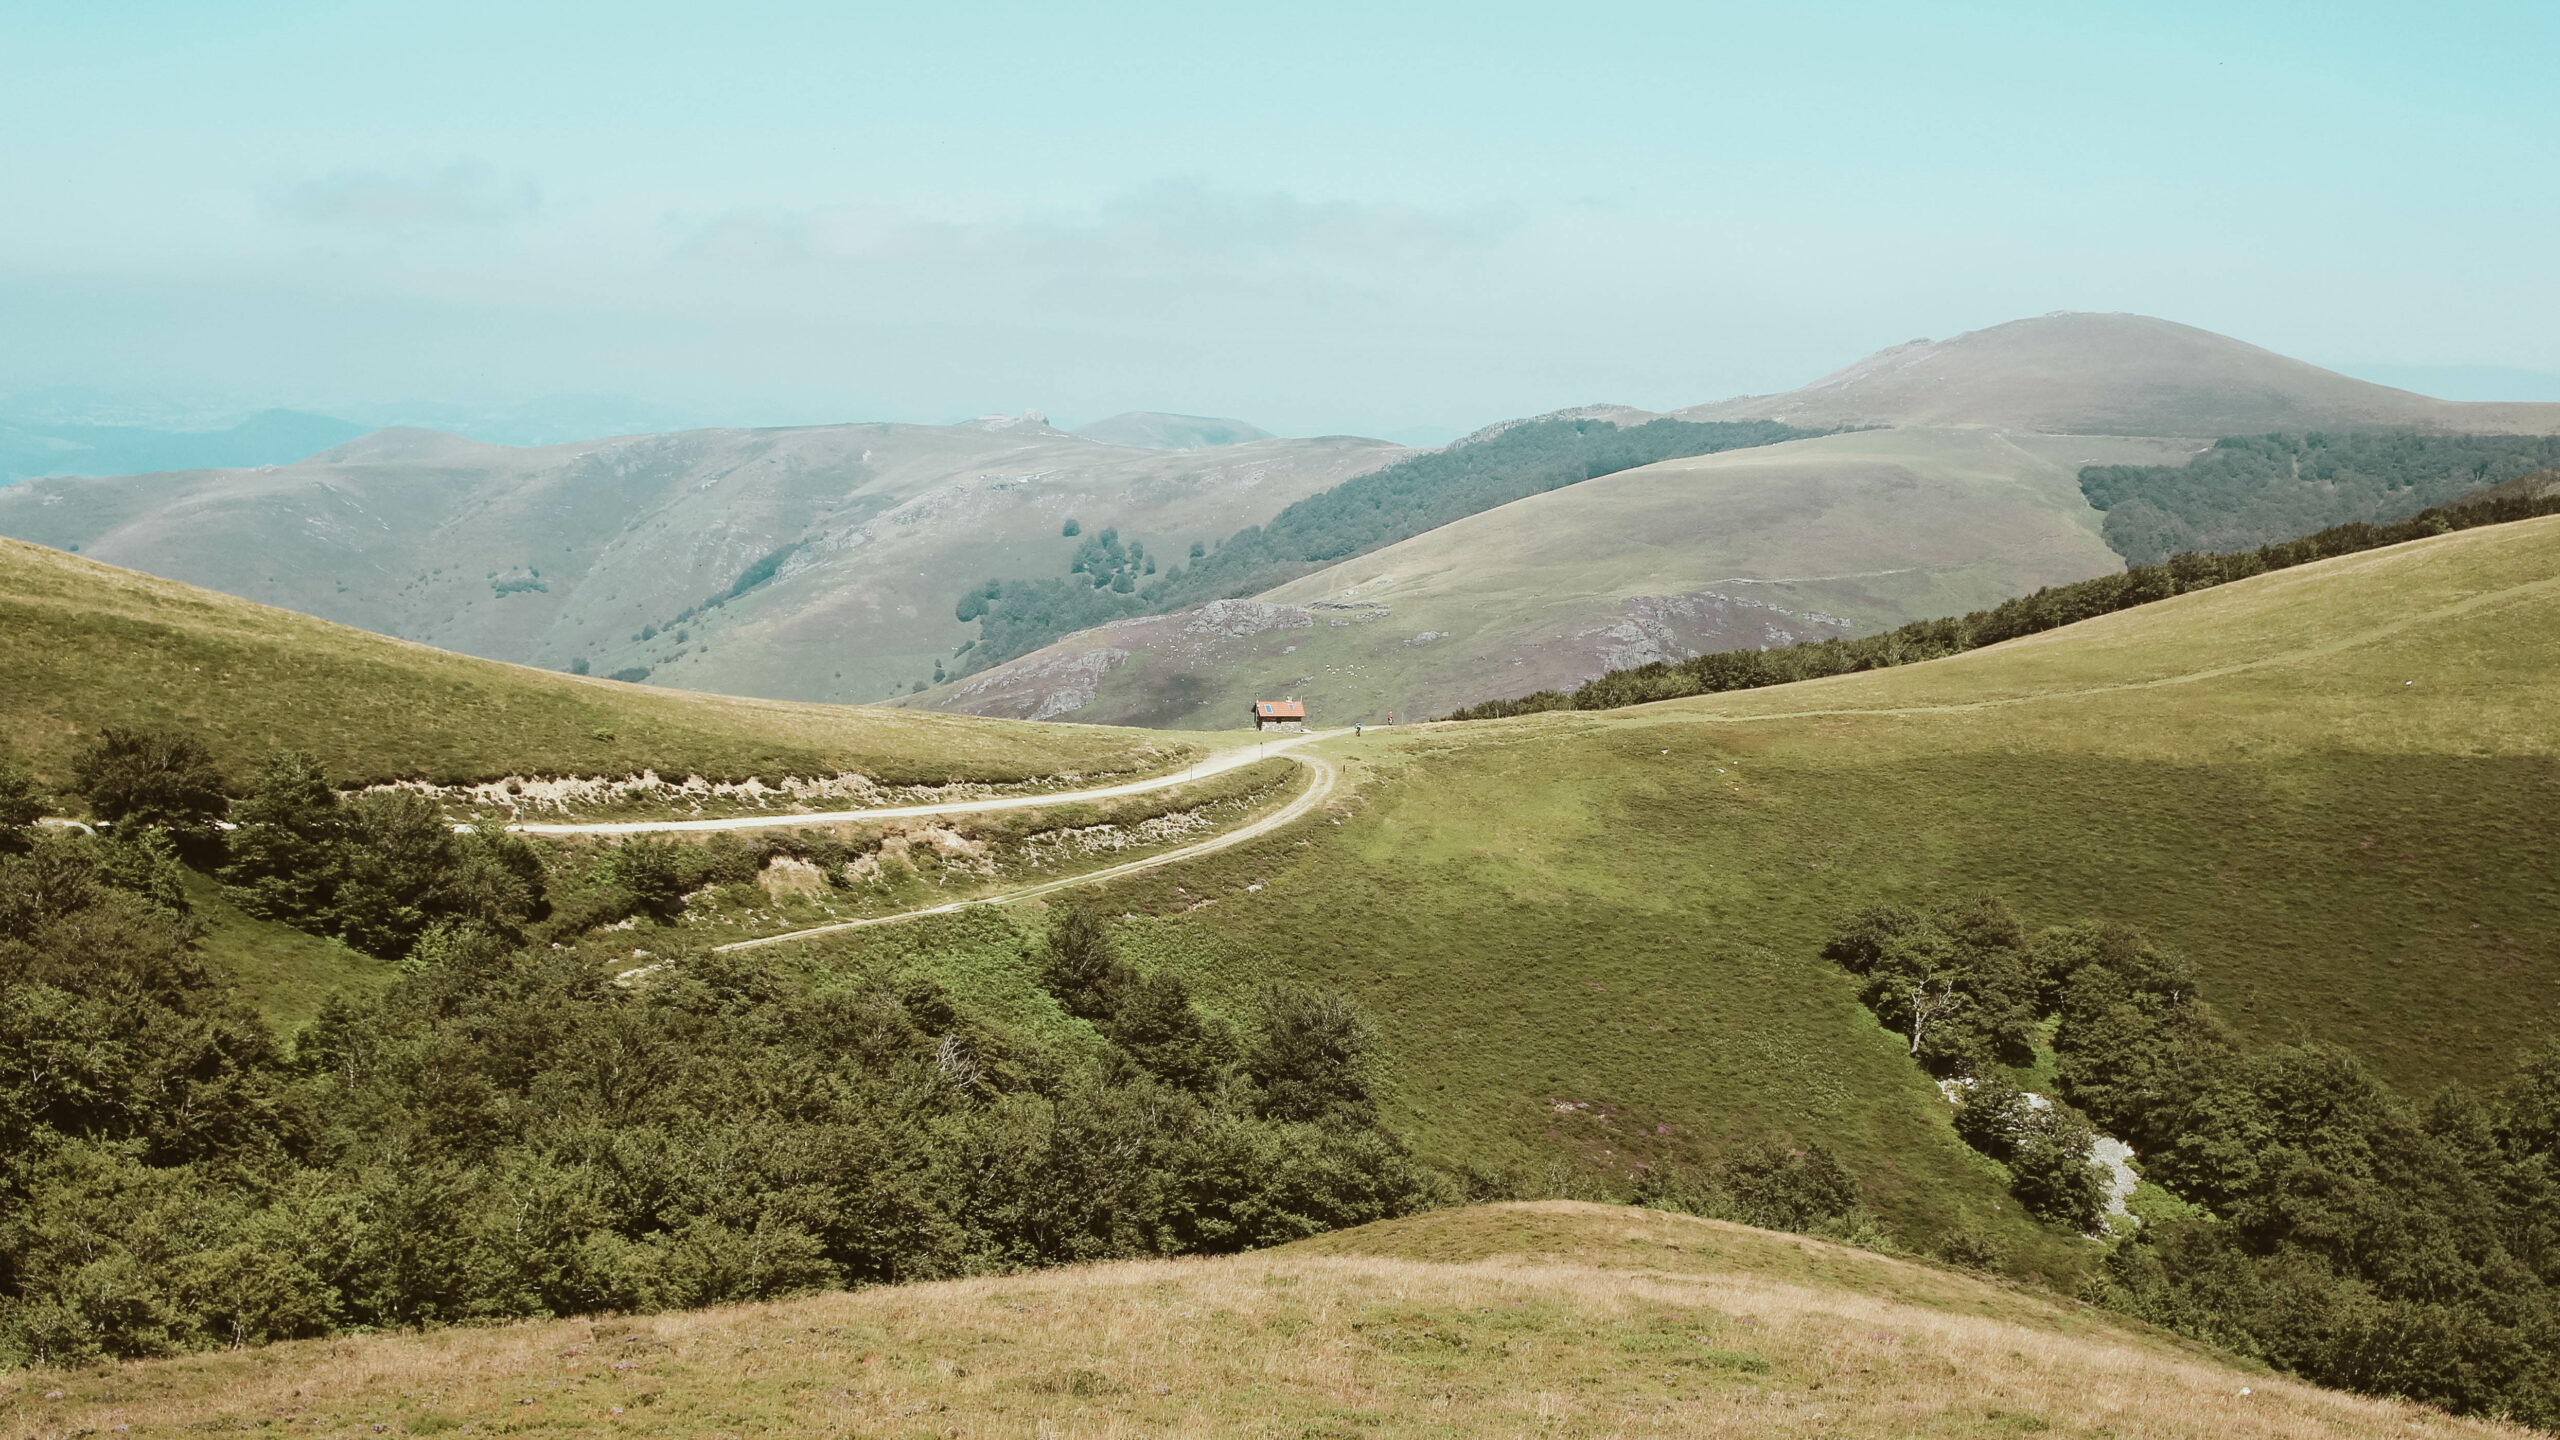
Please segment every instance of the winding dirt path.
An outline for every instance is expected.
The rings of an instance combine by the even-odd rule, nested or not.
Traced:
[[[682,820],[581,823],[532,822],[507,825],[509,832],[546,835],[631,835],[649,833],[713,832],[914,818],[1032,808],[1100,800],[1145,793],[1203,779],[1286,753],[1290,748],[1349,732],[1340,729],[1295,733],[1226,751],[1178,773],[1090,789],[894,807]]]
[[[1270,834],[1319,809],[1334,792],[1340,773],[1330,761],[1308,754],[1290,753],[1287,757],[1313,772],[1307,788],[1278,810],[1246,824],[1194,844],[1073,877],[1044,882],[931,907],[875,917],[825,924],[713,946],[715,952],[737,951],[790,942],[826,934],[895,923],[977,907],[1002,905],[1112,880],[1219,851]],[[901,811],[853,812],[875,816],[895,814],[941,814],[972,808],[1011,808],[1010,802],[996,802],[983,807],[943,806]],[[1164,782],[1085,793],[1089,795],[1132,793]],[[1311,734],[1285,742],[1293,745],[1324,734]],[[1077,797],[1051,796],[1046,801]],[[795,817],[804,822],[813,817]]]

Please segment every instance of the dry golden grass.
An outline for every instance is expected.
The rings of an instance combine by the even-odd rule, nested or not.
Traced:
[[[108,1373],[0,1377],[9,1434],[33,1437],[249,1429],[308,1434],[613,1433],[644,1435],[1192,1436],[1657,1435],[2280,1437],[2523,1433],[2397,1403],[2351,1397],[2255,1372],[2069,1303],[1820,1242],[1654,1212],[1553,1202],[1444,1212],[1240,1258],[1107,1265],[866,1291],[636,1320],[579,1320],[294,1345],[126,1366]]]

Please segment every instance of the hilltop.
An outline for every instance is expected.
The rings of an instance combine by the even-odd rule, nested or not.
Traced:
[[[870,701],[929,680],[969,636],[951,610],[961,592],[987,575],[1060,570],[1078,542],[1061,534],[1068,520],[1107,525],[1167,556],[1270,516],[1294,500],[1400,457],[1403,448],[1358,438],[1260,439],[1200,452],[1142,449],[1069,435],[1029,416],[950,426],[874,425],[691,431],[519,449],[416,428],[380,431],[293,464],[265,468],[30,481],[0,489],[0,533],[449,650],[532,665],[640,677],[674,688],[808,700]]]
[[[1107,444],[1159,450],[1191,450],[1217,447],[1274,438],[1269,432],[1242,420],[1155,412],[1126,412],[1074,428],[1070,433]]]
[[[957,1435],[1157,1432],[1241,1435],[1503,1433],[1603,1436],[1659,1427],[1715,1436],[1817,1428],[1824,1435],[2103,1433],[2129,1440],[2216,1433],[2274,1437],[2520,1435],[2526,1432],[2292,1382],[2086,1308],[1951,1271],[1798,1238],[1654,1211],[1549,1202],[1449,1211],[1210,1262],[1137,1262],[894,1287],[648,1318],[602,1318],[271,1346],[76,1374],[25,1373],[0,1397],[15,1433],[33,1437],[121,1429],[137,1438],[274,1421],[333,1430],[379,1426],[413,1434],[472,1427],[656,1436],[724,1429],[793,1436],[918,1430]]]
[[[1773,419],[1804,426],[1977,426],[2045,433],[2177,436],[2228,436],[2283,431],[2401,428],[2482,433],[2560,432],[2560,404],[2451,402],[2362,381],[2204,330],[2142,315],[2059,312],[1933,341],[1921,339],[1888,348],[1792,391],[1727,400],[1673,412],[1690,419]]]
[[[413,777],[452,782],[520,774],[614,776],[649,771],[726,778],[832,775],[846,770],[900,781],[1005,780],[1052,774],[1158,768],[1179,752],[1132,733],[980,722],[884,710],[717,697],[580,678],[452,654],[13,540],[0,540],[0,735],[54,784],[67,783],[70,753],[104,725],[182,724],[202,730],[226,767],[243,774],[272,748],[310,749],[347,780]]]

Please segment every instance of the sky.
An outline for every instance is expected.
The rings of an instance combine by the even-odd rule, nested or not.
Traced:
[[[1441,439],[1494,419],[1602,400],[1659,408],[1791,387],[1883,346],[2065,308],[2158,314],[2352,372],[2477,398],[2560,398],[2559,109],[2548,100],[2560,5],[2058,4],[1014,6],[119,3],[0,3],[0,391],[75,387],[357,415],[413,402],[496,407],[559,394],[628,396],[699,422],[931,421],[1036,409],[1067,425],[1134,408],[1241,417],[1278,432]]]

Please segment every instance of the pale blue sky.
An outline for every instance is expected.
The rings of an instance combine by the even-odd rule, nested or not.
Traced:
[[[2056,309],[2136,310],[2201,325],[2330,365],[2560,369],[2560,108],[2549,101],[2560,5],[2402,5],[1139,6],[24,4],[0,2],[0,389],[77,383],[344,409],[408,398],[494,405],[555,392],[624,392],[695,416],[740,420],[920,419],[1038,407],[1069,424],[1130,407],[1238,415],[1285,432],[1445,433],[1504,416],[1601,399],[1661,407],[1792,385],[1882,345]]]

